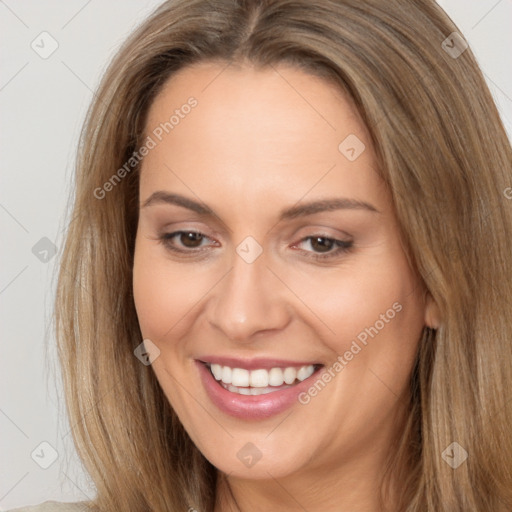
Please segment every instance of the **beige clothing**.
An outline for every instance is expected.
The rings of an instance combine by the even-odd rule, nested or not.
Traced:
[[[36,505],[13,509],[6,512],[85,512],[89,509],[86,505],[87,502],[73,502],[65,503],[67,502],[46,501],[46,502]]]

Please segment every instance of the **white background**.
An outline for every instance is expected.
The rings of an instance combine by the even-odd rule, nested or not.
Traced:
[[[78,136],[85,113],[103,71],[119,45],[136,25],[158,4],[161,0],[112,0],[28,1],[0,0],[1,59],[0,84],[2,180],[0,190],[0,227],[2,239],[2,260],[0,268],[0,296],[2,333],[0,407],[0,510],[56,499],[62,501],[79,501],[94,498],[94,488],[82,470],[71,442],[56,365],[53,334],[50,317],[54,295],[57,256],[44,263],[31,250],[45,236],[60,249],[65,223],[65,212]],[[512,46],[512,0],[444,0],[439,2],[458,26],[479,61],[508,131],[512,136],[512,74],[509,57]],[[58,50],[44,60],[30,46],[42,31],[48,31],[58,43]],[[30,456],[42,463],[51,461],[51,450],[47,445],[37,448],[42,442],[49,443],[57,452],[57,460],[47,469],[42,469]]]

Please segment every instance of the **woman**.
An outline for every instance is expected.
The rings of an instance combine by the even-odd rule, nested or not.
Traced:
[[[433,1],[316,1],[176,0],[164,3],[126,42],[104,77],[88,116],[80,149],[73,216],[63,256],[56,301],[57,334],[73,435],[78,451],[98,490],[95,502],[61,506],[63,510],[136,511],[339,511],[504,511],[512,508],[511,366],[511,148],[498,112],[472,53],[449,18]]]

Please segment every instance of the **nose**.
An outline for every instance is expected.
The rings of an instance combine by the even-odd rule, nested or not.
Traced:
[[[290,305],[287,301],[286,292],[286,287],[276,274],[267,267],[267,259],[264,252],[253,263],[248,263],[235,252],[231,269],[214,289],[216,291],[209,301],[207,316],[210,325],[219,330],[226,338],[239,343],[249,343],[254,341],[256,335],[264,331],[279,330],[285,328],[290,320]]]

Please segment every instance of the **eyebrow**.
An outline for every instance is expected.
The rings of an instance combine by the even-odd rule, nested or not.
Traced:
[[[290,220],[303,216],[312,215],[319,212],[341,210],[345,209],[352,210],[365,210],[371,212],[382,213],[372,205],[364,201],[347,198],[328,198],[292,206],[281,211],[279,217],[279,221]],[[204,216],[210,217],[217,216],[213,210],[207,206],[179,194],[171,193],[164,191],[155,191],[148,199],[141,204],[141,209],[156,204],[168,204],[180,206],[186,208]]]

